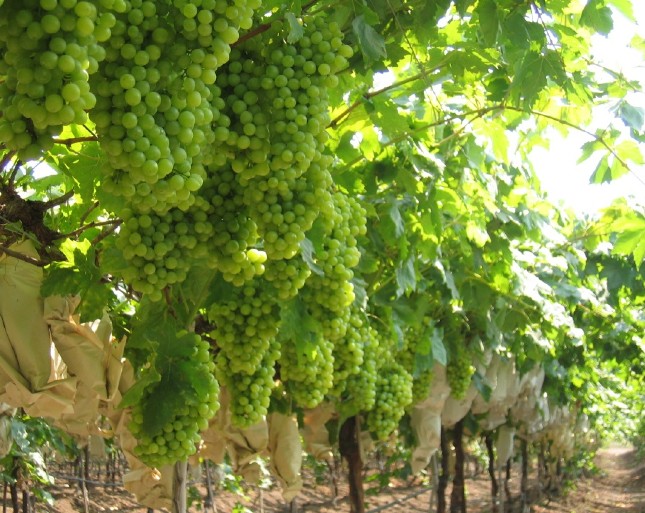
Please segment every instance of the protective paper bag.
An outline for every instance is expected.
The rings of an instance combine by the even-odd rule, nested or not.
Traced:
[[[53,372],[50,353],[51,343],[48,327],[43,319],[43,301],[40,295],[40,289],[43,277],[43,270],[39,267],[1,253],[0,258],[0,400],[14,407],[24,408],[28,415],[55,418],[73,411],[73,402],[76,386],[76,379],[61,379]],[[11,245],[12,250],[35,258],[39,257],[30,239]]]
[[[300,473],[302,465],[302,445],[299,433],[297,420],[292,416],[288,416],[278,413],[273,413],[268,416],[269,434],[270,470],[280,483],[284,500],[289,503],[302,489],[303,483]]]
[[[497,455],[497,459],[500,465],[506,465],[507,461],[513,456],[513,449],[515,432],[515,428],[505,425],[499,428],[498,437],[496,443]]]
[[[494,405],[492,400],[494,391],[496,389],[498,381],[498,369],[500,361],[499,357],[496,353],[491,359],[489,364],[482,373],[484,376],[484,384],[490,388],[491,392],[488,402],[478,391],[472,405],[471,410],[474,415],[481,415],[487,412]]]
[[[30,391],[40,391],[48,383],[50,375],[50,340],[48,328],[43,319],[43,301],[40,295],[43,273],[42,268],[9,256],[0,252],[0,317],[2,322],[0,330],[5,336],[0,336],[0,366],[5,373],[9,367],[23,377],[21,384]],[[9,246],[12,250],[34,258],[40,258],[30,239]],[[8,381],[4,375],[0,387],[14,378],[10,373]]]
[[[432,456],[440,447],[441,433],[441,414],[427,408],[416,407],[410,412],[411,426],[415,433],[417,445],[413,450],[411,456],[411,463],[412,473],[415,474],[425,468],[428,464]]]
[[[435,363],[433,366],[431,383],[429,387],[429,395],[415,406],[426,408],[439,413],[441,411],[446,400],[450,394],[450,388],[446,376],[446,371],[445,366]]]
[[[79,302],[79,298],[69,297],[52,296],[45,299],[44,304],[44,317],[51,331],[52,340],[56,348],[66,365],[68,374],[76,377],[82,382],[84,387],[89,388],[102,400],[111,400],[118,387],[122,365],[124,343],[111,344],[111,321],[107,315],[94,324],[93,328],[89,325],[79,324],[74,316],[74,312]]]
[[[235,473],[242,476],[248,483],[257,483],[261,477],[261,468],[254,460],[267,449],[269,440],[268,427],[265,419],[247,428],[239,428],[232,425],[230,421],[230,397],[225,387],[220,387],[220,409],[213,419],[209,422],[209,427],[202,435],[203,444],[200,450],[200,456],[209,459],[218,465],[223,461],[225,453],[228,452]]]
[[[314,457],[315,459],[329,462],[333,460],[333,452],[329,440],[329,433],[326,427],[326,423],[335,415],[335,408],[333,404],[329,403],[322,403],[314,409],[306,410],[304,416],[304,426],[302,433],[306,452]]]
[[[443,426],[447,428],[451,428],[458,422],[466,416],[469,411],[477,391],[475,387],[472,383],[465,394],[464,399],[457,399],[452,396],[449,396],[444,405],[441,414],[441,421]]]
[[[8,454],[13,444],[14,440],[12,432],[12,416],[2,415],[0,417],[0,458],[2,458]]]

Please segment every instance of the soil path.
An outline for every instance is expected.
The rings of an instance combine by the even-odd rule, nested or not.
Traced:
[[[581,480],[576,483],[575,488],[564,497],[541,506],[536,506],[532,511],[538,513],[645,513],[645,460],[638,458],[636,453],[633,449],[614,447],[599,451],[596,461],[597,466],[601,469],[601,473],[591,478]]]
[[[601,472],[591,477],[581,478],[565,493],[555,498],[543,498],[530,507],[530,511],[519,512],[519,469],[514,467],[509,484],[512,496],[513,513],[645,513],[645,458],[639,458],[633,449],[615,447],[599,451],[596,463]],[[377,490],[373,482],[366,485],[367,510],[386,513],[428,513],[432,511],[429,504],[430,491],[427,485],[423,486],[417,481],[394,484],[388,488]],[[282,513],[289,510],[276,486],[259,494],[257,487],[248,487],[244,496],[225,492],[216,492],[215,502],[218,513],[229,513],[233,511],[248,513]],[[330,488],[305,477],[305,487],[298,498],[298,513],[349,513],[348,492],[346,484],[340,484],[337,498],[333,501],[333,494]],[[90,490],[89,513],[147,513],[146,509],[137,504],[133,496],[118,487],[107,490],[101,486]],[[482,472],[466,481],[468,513],[491,513],[490,482],[486,472]],[[67,487],[55,487],[56,504],[49,509],[49,513],[84,513],[82,499],[77,486]],[[536,487],[536,471],[533,467],[530,472],[530,485]],[[200,513],[205,511],[194,503],[191,512]],[[206,492],[200,487],[200,494],[204,497]],[[449,488],[446,496],[449,504]]]

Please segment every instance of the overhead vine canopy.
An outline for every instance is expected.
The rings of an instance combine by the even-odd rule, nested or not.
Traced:
[[[343,418],[362,413],[374,437],[387,438],[410,406],[427,397],[435,363],[445,366],[453,395],[462,396],[473,382],[479,387],[486,355],[515,356],[522,372],[541,364],[547,372],[546,389],[556,402],[582,401],[594,416],[605,414],[598,400],[616,366],[625,374],[630,393],[642,395],[644,214],[642,205],[616,204],[597,220],[580,220],[553,206],[542,194],[529,157],[534,147],[548,145],[547,128],[587,135],[581,157],[599,159],[592,181],[610,181],[642,163],[643,112],[628,99],[641,85],[593,60],[590,49],[592,35],[610,35],[616,16],[635,22],[629,0],[550,1],[480,0],[261,1],[257,0],[0,0],[0,250],[5,263],[44,267],[43,295],[80,296],[76,312],[84,322],[110,315],[117,334],[129,336],[125,349],[136,382],[121,404],[134,410],[131,428],[139,443],[136,455],[155,466],[189,455],[218,407],[218,385],[227,388],[234,424],[253,425],[269,412],[312,408],[325,400],[333,402]],[[588,128],[596,104],[609,104],[616,118],[600,131]]]

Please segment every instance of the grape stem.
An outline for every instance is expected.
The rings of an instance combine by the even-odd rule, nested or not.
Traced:
[[[98,140],[97,136],[93,135],[91,136],[87,136],[65,139],[55,139],[52,141],[56,144],[60,144],[68,146],[79,143],[86,142],[97,142]]]
[[[14,151],[9,151],[4,155],[0,161],[0,171],[2,171],[5,167],[11,160],[14,156],[16,152]]]
[[[74,196],[74,192],[75,191],[71,190],[59,197],[42,203],[40,207],[43,211],[45,211],[55,207],[61,205],[67,201]]]
[[[110,228],[102,232],[90,242],[93,246],[97,244],[116,231],[117,228],[122,224],[123,220],[114,220],[111,222],[112,226]]]
[[[122,221],[118,219],[112,219],[112,220],[92,222],[88,223],[73,231],[67,234],[61,234],[58,238],[70,238],[75,237],[79,235],[85,231],[92,228],[103,226],[110,226],[119,225]]]
[[[368,100],[379,95],[402,86],[408,83],[427,77],[428,74],[439,70],[443,67],[443,62],[440,65],[436,66],[430,71],[425,70],[407,78],[401,80],[377,90],[365,93],[358,99],[332,120],[329,124],[329,128],[333,129],[343,122],[351,112]]]
[[[14,251],[4,246],[0,246],[0,253],[3,253],[9,256],[28,263],[38,267],[43,267],[47,265],[47,262],[37,259],[19,252]]]
[[[99,202],[97,201],[91,205],[89,209],[84,212],[79,221],[80,224],[84,223],[93,210],[99,207]]]
[[[269,22],[260,25],[254,29],[239,38],[236,42],[231,45],[231,48],[241,44],[258,35],[269,30],[273,22]],[[311,0],[304,5],[303,5],[301,9],[303,12],[312,6],[316,4],[319,0]]]

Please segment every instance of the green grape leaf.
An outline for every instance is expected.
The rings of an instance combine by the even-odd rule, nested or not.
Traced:
[[[385,39],[366,21],[365,16],[361,14],[354,19],[352,23],[353,31],[358,41],[359,46],[364,56],[367,61],[375,61],[380,59],[386,57]]]
[[[211,282],[209,288],[209,294],[204,304],[212,305],[211,304],[226,302],[235,299],[237,288],[223,278],[222,274],[218,273]]]
[[[82,323],[101,318],[112,296],[112,292],[106,283],[102,282],[103,275],[95,260],[95,250],[89,240],[80,241],[66,240],[60,247],[62,253],[66,256],[68,260],[52,262],[46,269],[46,273],[41,288],[41,294],[45,297],[53,295],[78,295],[82,298],[76,310],[80,314]]]
[[[487,384],[483,376],[479,372],[475,372],[472,377],[472,381],[476,389],[481,395],[485,401],[489,401],[490,397],[491,397],[492,391],[491,387]]]
[[[142,374],[134,385],[127,390],[119,404],[119,408],[125,408],[133,406],[141,402],[145,392],[149,387],[161,381],[161,376],[154,367],[148,367]]]
[[[303,259],[311,271],[316,274],[320,276],[324,276],[324,272],[316,262],[315,256],[315,252],[313,242],[307,238],[306,238],[301,241],[300,245],[301,253]]]
[[[415,264],[415,256],[410,256],[409,258],[401,262],[400,263],[395,272],[397,285],[397,297],[400,297],[405,294],[414,291],[416,288],[417,282]]]
[[[433,360],[444,366],[447,364],[447,352],[443,342],[443,332],[440,328],[434,327],[431,334],[430,339],[432,348],[432,352]]]
[[[306,305],[298,295],[296,297],[284,304],[281,309],[281,325],[278,337],[284,340],[295,341],[298,347],[310,348],[317,345],[321,329],[317,320],[311,316],[307,310]]]
[[[302,26],[299,21],[293,13],[288,12],[285,14],[285,18],[289,26],[289,33],[287,37],[287,42],[291,44],[298,42],[304,35],[304,30]]]
[[[497,41],[500,29],[499,17],[496,0],[480,0],[475,10],[479,18],[479,25],[483,40],[490,47],[494,46]]]
[[[616,233],[616,241],[614,244],[613,253],[618,254],[627,255],[632,254],[637,264],[640,265],[645,257],[645,216],[635,211],[629,214],[619,218],[611,224],[611,229]]]
[[[635,107],[624,101],[623,101],[618,105],[617,113],[626,126],[635,130],[641,130],[645,121],[645,111],[639,107]]]
[[[394,234],[397,238],[402,236],[405,232],[405,223],[401,215],[398,202],[394,200],[390,202],[390,207],[388,211],[388,215],[392,222],[394,227]]]
[[[177,372],[173,372],[172,375],[165,375],[143,399],[142,409],[143,421],[142,427],[145,434],[149,436],[156,436],[162,431],[163,427],[171,421],[178,410],[185,406],[187,385],[184,378]]]
[[[178,337],[178,326],[171,316],[162,323],[159,326],[151,335],[156,337],[159,342],[156,367],[164,372],[167,369],[172,369],[175,364],[180,360],[184,359],[189,360],[195,351],[195,334],[190,332],[185,332]]]
[[[605,5],[605,0],[588,0],[586,5],[581,14],[580,21],[581,25],[586,26],[606,36],[613,28],[613,22],[611,9]]]

